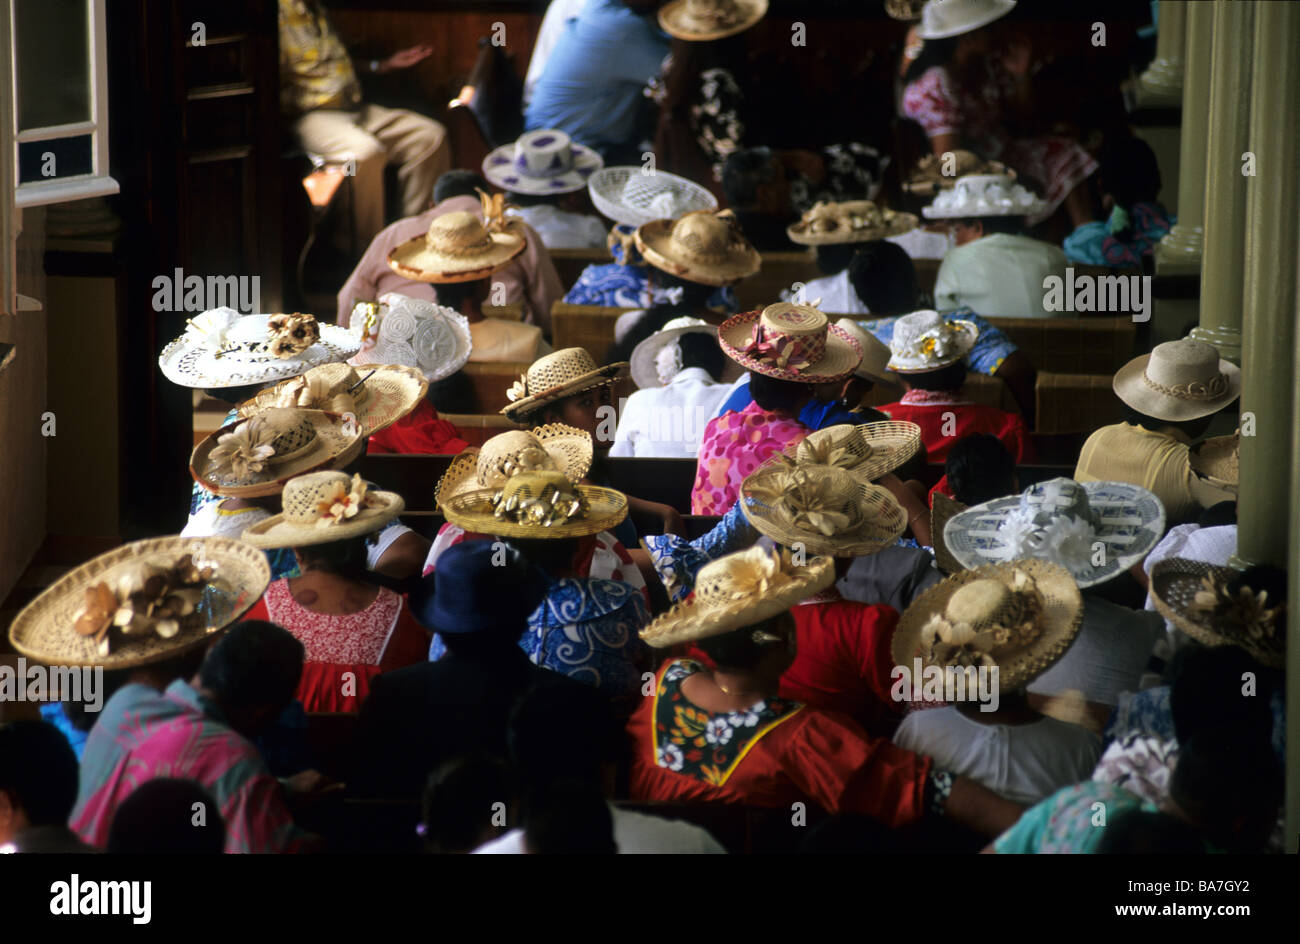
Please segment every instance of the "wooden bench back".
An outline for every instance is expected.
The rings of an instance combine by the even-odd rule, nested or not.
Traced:
[[[987,320],[1003,331],[1027,356],[1039,371],[1068,374],[1112,374],[1134,356],[1136,326],[1130,317],[1062,318],[1010,318],[992,317]]]
[[[482,414],[491,414],[499,412],[509,402],[506,393],[511,386],[529,367],[529,362],[469,362],[461,369],[469,379],[474,391],[474,400],[477,411]]]

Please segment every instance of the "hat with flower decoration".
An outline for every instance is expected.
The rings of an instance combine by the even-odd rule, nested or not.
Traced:
[[[241,539],[260,548],[298,547],[332,542],[366,535],[378,530],[400,515],[404,507],[402,496],[392,492],[371,490],[360,475],[349,476],[343,472],[325,471],[298,476],[285,484],[282,496],[282,513],[269,517],[245,530]]]
[[[510,418],[518,421],[545,405],[613,382],[628,364],[623,361],[599,367],[585,348],[573,347],[555,351],[534,361],[520,378],[507,392],[508,403],[500,412]]]
[[[501,193],[491,197],[479,190],[483,218],[466,210],[446,213],[433,219],[426,234],[398,245],[389,253],[388,262],[393,271],[410,280],[433,283],[454,283],[485,279],[524,251],[527,241],[522,221],[504,215],[508,207]]]
[[[969,354],[979,334],[979,328],[971,321],[947,318],[933,310],[922,310],[899,317],[895,323],[890,347],[891,355],[887,369],[901,374],[926,372],[940,369],[963,359]]]
[[[611,529],[623,521],[627,514],[628,501],[624,494],[613,489],[574,484],[560,470],[520,471],[508,478],[498,488],[478,489],[444,500],[440,507],[449,522],[471,533],[529,539],[554,540],[587,536]]]
[[[510,430],[489,438],[481,448],[470,447],[455,457],[439,482],[434,495],[435,503],[439,505],[450,499],[479,489],[501,488],[506,480],[521,472],[560,471],[573,485],[579,482],[588,474],[593,456],[593,446],[590,434],[583,430],[557,423],[544,425],[530,430]]]
[[[830,324],[826,315],[814,306],[781,302],[757,310],[735,315],[719,327],[719,342],[725,353],[748,370],[778,379],[799,382],[824,383],[845,379],[857,369],[864,356],[860,344],[840,327]]]
[[[1286,638],[1286,599],[1269,599],[1268,591],[1250,585],[1252,574],[1209,563],[1178,558],[1168,558],[1153,565],[1150,577],[1149,594],[1155,609],[1178,628],[1206,646],[1234,645],[1244,649],[1265,666],[1285,668]]]

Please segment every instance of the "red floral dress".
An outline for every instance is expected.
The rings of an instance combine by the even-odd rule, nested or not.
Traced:
[[[725,412],[708,423],[701,441],[696,477],[691,496],[692,515],[726,515],[738,498],[740,484],[747,476],[775,455],[806,437],[810,430],[796,419],[784,413],[765,411],[754,401],[743,410]]]
[[[421,401],[413,411],[392,425],[370,436],[367,445],[367,454],[383,454],[387,453],[456,455],[468,448],[468,443],[462,439],[452,424],[440,418],[428,401]]]

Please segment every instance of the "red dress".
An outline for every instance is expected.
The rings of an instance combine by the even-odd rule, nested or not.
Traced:
[[[931,760],[899,748],[886,739],[872,738],[847,716],[780,698],[767,699],[742,711],[713,714],[695,706],[681,694],[681,681],[704,668],[697,662],[671,659],[660,668],[655,696],[644,698],[627,725],[634,745],[629,787],[633,799],[666,802],[739,804],[788,808],[793,802],[810,802],[830,812],[864,814],[894,828],[920,819],[924,812],[924,792]]]
[[[316,613],[296,603],[289,590],[287,578],[271,582],[261,600],[243,618],[270,621],[288,630],[305,646],[303,673],[296,694],[307,712],[357,712],[367,696],[372,679],[379,673],[426,661],[430,634],[413,618],[403,597],[382,586],[373,603],[359,613],[338,615]]]
[[[458,454],[467,448],[469,444],[459,437],[457,430],[452,424],[439,418],[437,413],[427,400],[422,400],[413,411],[387,428],[370,436],[367,447],[368,454],[400,453],[405,454]]]
[[[929,463],[943,463],[953,445],[966,436],[979,433],[991,434],[1001,441],[1018,465],[1034,461],[1035,454],[1029,431],[1022,416],[964,399],[957,392],[910,390],[898,402],[876,407],[894,420],[911,422],[920,426],[922,439]]]

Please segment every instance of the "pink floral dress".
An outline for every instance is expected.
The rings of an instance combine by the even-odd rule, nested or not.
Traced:
[[[756,402],[752,402],[741,412],[727,411],[709,422],[702,438],[695,481],[691,497],[691,510],[694,515],[726,515],[736,502],[742,480],[775,455],[806,437],[811,430],[789,414],[765,411]]]

